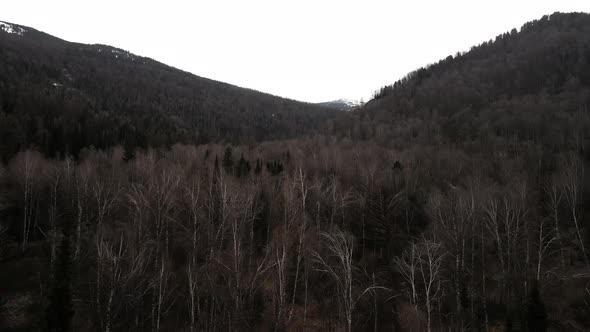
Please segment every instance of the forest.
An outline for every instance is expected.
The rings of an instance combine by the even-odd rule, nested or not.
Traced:
[[[106,46],[71,44],[29,28],[31,37],[0,33],[0,286],[0,331],[586,331],[590,330],[590,99],[590,13],[551,14],[491,40],[413,72],[396,83],[377,90],[372,100],[350,112],[339,112],[206,80]]]

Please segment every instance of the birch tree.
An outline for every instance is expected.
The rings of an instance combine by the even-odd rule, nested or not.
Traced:
[[[587,268],[590,269],[590,263],[586,251],[580,223],[580,205],[582,201],[582,196],[584,176],[584,164],[574,155],[567,157],[562,166],[563,182],[563,187],[564,195],[572,220],[574,224],[580,248]]]
[[[432,332],[432,323],[434,311],[434,305],[440,298],[442,294],[443,271],[442,266],[444,258],[444,253],[441,246],[438,242],[422,237],[419,241],[411,244],[404,252],[401,257],[394,259],[400,273],[408,285],[409,289],[407,296],[413,306],[417,310],[420,303],[426,311],[427,317],[427,330]]]
[[[386,289],[382,286],[372,285],[361,291],[359,295],[355,296],[354,290],[354,262],[353,258],[354,244],[354,240],[348,237],[335,225],[331,232],[321,232],[320,235],[322,245],[326,251],[325,256],[316,251],[313,255],[317,271],[326,273],[335,281],[338,295],[341,305],[341,314],[344,319],[347,332],[352,331],[353,323],[353,313],[357,303],[362,296],[367,293],[377,289]]]
[[[15,158],[12,165],[12,169],[16,176],[20,189],[23,200],[22,231],[21,248],[23,251],[27,249],[32,226],[35,216],[36,208],[39,192],[39,177],[40,163],[42,159],[41,155],[35,151],[26,151],[18,154]]]

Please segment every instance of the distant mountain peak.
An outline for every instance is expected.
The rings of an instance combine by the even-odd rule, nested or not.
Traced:
[[[6,33],[10,34],[14,34],[22,36],[26,31],[25,29],[17,25],[2,21],[0,21],[0,30],[1,30]]]
[[[340,99],[332,101],[319,103],[317,104],[319,105],[334,109],[346,111],[353,109],[357,107],[361,104],[359,101],[347,99]]]

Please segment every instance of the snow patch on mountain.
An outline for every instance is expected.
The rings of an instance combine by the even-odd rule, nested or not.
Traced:
[[[346,105],[352,108],[352,107],[356,107],[360,105],[360,102],[355,100],[345,99],[340,99],[338,100],[333,102],[336,103],[340,103],[344,105]]]
[[[0,30],[10,34],[16,34],[22,36],[26,31],[26,30],[20,27],[6,22],[0,21]]]
[[[336,100],[328,102],[319,103],[319,105],[339,110],[347,111],[351,110],[360,106],[361,104],[359,101],[347,99],[338,99],[340,100]]]

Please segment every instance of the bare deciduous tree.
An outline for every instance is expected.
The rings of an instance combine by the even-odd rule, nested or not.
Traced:
[[[432,332],[432,318],[434,309],[434,305],[439,299],[442,294],[442,266],[444,255],[441,245],[435,241],[422,237],[420,241],[416,243],[412,243],[408,249],[403,253],[401,257],[395,260],[401,274],[408,284],[411,290],[408,297],[413,306],[417,309],[421,298],[427,314],[427,330]]]
[[[85,222],[88,222],[90,199],[90,178],[95,175],[92,166],[86,162],[76,167],[74,174],[74,186],[75,195],[74,202],[76,212],[75,235],[75,246],[74,257],[77,258],[81,255],[81,250],[82,230]],[[68,159],[66,162],[66,167],[72,167],[69,165],[73,162]]]
[[[559,252],[561,268],[561,273],[564,277],[566,272],[566,267],[564,253],[564,242],[561,233],[562,232],[560,223],[559,212],[559,208],[563,198],[563,192],[559,182],[561,180],[557,177],[553,175],[544,188],[545,193],[548,198],[548,203],[551,214],[553,220],[553,224],[555,235],[555,240],[558,242],[559,246],[558,250]]]
[[[584,240],[581,233],[581,227],[579,219],[579,211],[582,200],[582,192],[584,177],[584,166],[577,156],[571,154],[564,162],[562,166],[563,186],[564,195],[573,221],[581,250],[587,268],[590,269],[590,263],[585,249]]]
[[[556,236],[556,229],[552,228],[546,229],[545,225],[546,223],[544,219],[539,223],[538,228],[537,259],[536,278],[536,282],[540,281],[542,264],[545,259],[553,253],[549,251],[551,245],[558,239]]]
[[[503,277],[502,282],[503,295],[511,297],[512,285],[508,283],[509,276],[514,272],[515,262],[518,258],[518,249],[521,245],[521,241],[523,234],[524,215],[520,205],[511,201],[505,196],[501,202],[496,199],[491,199],[485,209],[485,213],[484,224],[495,242],[497,255],[500,262]]]
[[[7,233],[7,228],[4,224],[2,219],[0,219],[0,258],[1,258],[5,243],[5,238],[4,238],[6,231]],[[6,202],[5,193],[4,191],[0,191],[0,217],[3,210],[7,208],[8,203]],[[3,177],[6,172],[4,168],[0,165],[0,181],[2,181]]]
[[[344,319],[347,331],[352,331],[352,320],[355,307],[359,299],[368,292],[378,289],[386,289],[383,287],[375,285],[367,287],[356,297],[354,293],[354,281],[353,277],[354,263],[353,259],[354,241],[348,237],[335,225],[331,232],[321,232],[320,236],[327,253],[325,257],[318,252],[313,253],[318,271],[326,273],[332,277],[336,283],[338,291],[338,296],[341,303],[341,312]]]
[[[198,284],[199,280],[197,263],[198,247],[198,238],[201,228],[199,214],[200,183],[198,177],[193,177],[188,180],[184,186],[185,197],[189,218],[190,216],[190,224],[188,229],[191,233],[191,243],[190,260],[187,268],[189,299],[190,327],[193,332],[196,327],[196,319],[199,314],[199,295]]]
[[[433,220],[437,222],[435,227],[441,230],[440,236],[444,241],[448,251],[454,258],[453,278],[455,291],[455,298],[457,313],[461,314],[463,306],[462,299],[463,283],[466,278],[466,251],[469,246],[471,226],[473,225],[473,217],[475,213],[475,203],[473,194],[460,192],[457,188],[446,196],[439,193],[433,193],[429,200],[429,209]]]
[[[41,155],[37,152],[33,151],[26,151],[18,154],[15,158],[12,165],[13,171],[16,175],[23,197],[23,202],[22,237],[21,247],[23,251],[27,248],[30,233],[33,221],[35,217],[35,209],[39,193],[38,186],[40,163],[42,159]]]
[[[414,309],[418,310],[418,266],[420,257],[420,253],[417,244],[413,243],[402,253],[402,256],[394,258],[394,261],[398,268],[398,270],[408,286],[407,297]]]

